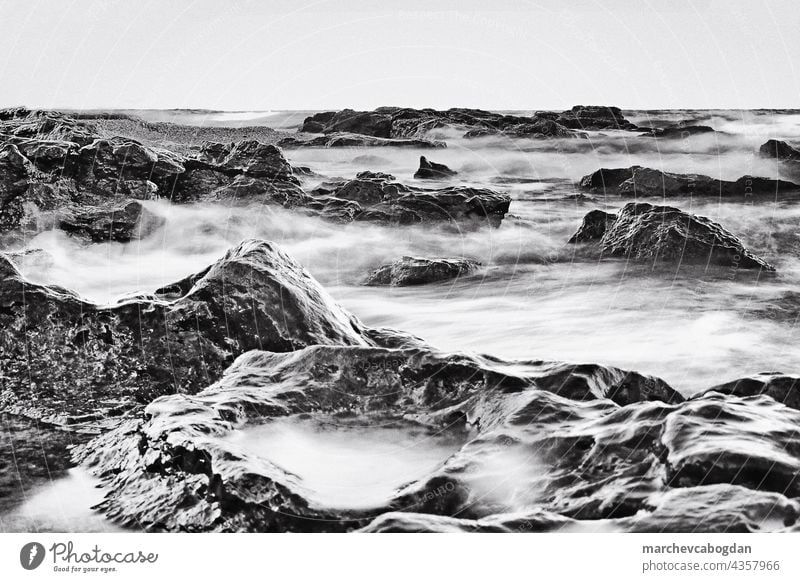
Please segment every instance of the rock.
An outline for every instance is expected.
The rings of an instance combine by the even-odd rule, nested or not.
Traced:
[[[456,175],[457,175],[457,172],[452,170],[445,165],[429,161],[425,156],[421,156],[418,169],[414,175],[414,179],[442,179]]]
[[[729,198],[739,197],[746,199],[757,197],[771,197],[800,191],[800,185],[788,181],[749,176],[744,176],[735,181],[725,181],[698,174],[675,174],[649,168],[634,166],[630,168],[602,169],[581,179],[581,187],[585,189],[597,190],[628,197],[674,197],[711,196]]]
[[[347,132],[384,138],[393,137],[391,133],[392,123],[392,115],[373,112],[358,112],[349,109],[345,109],[334,113],[328,112],[317,114],[306,119],[301,131],[312,133],[322,133]]]
[[[796,429],[800,420],[800,414],[797,410],[776,404],[774,400],[765,396],[742,398],[714,393],[710,393],[690,401],[667,417],[661,440],[667,451],[666,466],[668,483],[680,487],[721,483],[741,485],[750,489],[778,492],[789,497],[800,496],[800,437]]]
[[[570,129],[589,130],[610,130],[614,129],[627,130],[634,130],[639,129],[626,119],[618,107],[608,106],[586,106],[578,105],[569,110],[565,111],[560,114],[557,119],[558,123]]]
[[[762,373],[750,377],[742,378],[712,387],[700,395],[714,392],[742,397],[765,395],[770,397],[776,401],[796,410],[800,410],[800,377],[793,375],[786,375],[778,373]]]
[[[347,109],[336,112],[332,111],[317,114],[306,119],[302,128],[302,132],[331,134],[346,132],[382,139],[423,139],[435,130],[443,128],[456,128],[466,132],[466,137],[476,137],[498,133],[518,137],[576,137],[575,132],[564,126],[558,114],[538,112],[532,116],[516,116],[476,109],[454,108],[442,111],[430,109],[418,109],[394,107],[382,107],[370,112],[359,112]],[[602,125],[601,120],[606,123],[613,110],[585,113],[583,108],[581,114],[593,120],[594,125]],[[575,112],[565,112],[573,123],[576,118]]]
[[[742,241],[718,224],[707,218],[690,214],[669,206],[656,206],[646,203],[629,203],[622,208],[614,219],[607,213],[593,211],[586,216],[580,229],[571,237],[569,242],[583,242],[597,240],[604,255],[640,260],[711,264],[747,269],[761,269],[774,272],[774,267],[745,248]]]
[[[452,279],[474,273],[481,264],[471,259],[457,258],[450,259],[444,258],[429,259],[425,258],[405,256],[389,264],[383,265],[371,273],[365,281],[365,285],[374,286],[403,286],[424,284]]]
[[[396,180],[394,175],[382,172],[362,171],[357,174],[355,178],[362,180],[375,180],[392,181]]]
[[[242,174],[257,178],[263,178],[287,182],[296,182],[291,166],[278,148],[272,145],[263,144],[255,140],[246,140],[229,144],[209,143],[204,143],[197,158],[213,166],[218,170],[235,174]]]
[[[788,142],[771,139],[760,146],[759,150],[759,154],[764,157],[781,161],[800,161],[800,150],[786,143]]]
[[[338,209],[331,215],[339,221],[353,220],[395,224],[434,223],[454,223],[479,226],[485,223],[494,227],[498,227],[510,206],[510,197],[487,189],[459,186],[431,190],[414,188],[390,181],[388,174],[370,173],[354,180],[322,185],[312,193],[313,199],[307,207],[331,217],[330,208]],[[350,203],[345,214],[338,211],[346,201]]]
[[[611,169],[603,168],[593,173],[583,177],[580,182],[580,187],[585,189],[598,190],[608,190],[615,189],[633,176],[633,171],[640,166],[635,166],[630,168],[623,168]]]
[[[31,111],[19,107],[4,119],[0,120],[0,135],[4,134],[19,138],[50,141],[65,141],[75,143],[79,146],[88,145],[97,138],[97,129],[93,124],[83,121],[62,113],[51,111]]]
[[[643,134],[645,136],[666,139],[684,139],[692,136],[713,133],[721,133],[709,126],[697,125],[678,125],[661,128],[655,128]]]
[[[432,140],[412,138],[382,138],[349,133],[338,132],[331,134],[310,138],[291,136],[284,138],[278,142],[278,146],[285,149],[291,149],[307,147],[329,148],[350,147],[354,148],[363,147],[406,147],[418,149],[438,149],[447,147],[444,142]]]
[[[617,479],[610,489],[648,471],[658,460],[646,445],[656,442],[659,426],[672,407],[657,398],[682,399],[662,382],[596,365],[581,370],[596,381],[600,394],[615,392],[614,382],[623,379],[651,387],[633,411],[607,400],[572,401],[548,391],[571,385],[568,367],[535,362],[508,362],[459,354],[443,354],[424,346],[404,348],[314,346],[292,353],[250,352],[238,358],[221,380],[196,396],[168,395],[149,404],[144,420],[131,420],[78,450],[77,458],[104,480],[107,494],[99,509],[117,521],[157,531],[341,531],[366,526],[379,514],[395,511],[440,515],[463,511],[463,518],[495,521],[490,515],[507,512],[512,499],[480,494],[479,481],[497,472],[515,471],[515,486],[539,495],[543,507],[530,508],[533,497],[522,494],[517,500],[541,529],[571,521],[570,517],[548,514],[548,506],[564,507],[563,490],[572,486],[571,503],[584,504],[587,489]],[[357,419],[406,418],[432,430],[449,432],[466,444],[441,467],[402,488],[382,505],[362,509],[334,508],[312,499],[302,477],[288,472],[266,459],[244,457],[227,436],[235,429],[299,414],[304,418],[346,414]],[[544,456],[527,472],[520,456],[528,446]],[[594,458],[593,438],[609,454]],[[580,466],[581,459],[586,463],[586,472],[567,474],[568,467]],[[654,475],[648,492],[659,490],[661,481]],[[523,521],[508,518],[504,523],[523,527]],[[642,445],[648,452],[634,452]]]
[[[0,254],[0,341],[0,411],[41,418],[60,425],[88,415],[94,418],[102,417],[104,410],[148,402],[158,395],[179,392],[194,392],[214,381],[236,356],[248,350],[261,348],[279,352],[320,344],[367,345],[357,320],[338,306],[309,274],[275,245],[255,240],[243,242],[187,285],[176,284],[185,293],[171,301],[158,298],[135,298],[106,307],[86,302],[67,290],[27,282],[8,259]]]
[[[598,241],[602,239],[611,224],[617,219],[617,215],[599,210],[592,210],[584,216],[583,222],[579,228],[568,241],[568,243],[578,243]]]
[[[88,207],[84,206],[73,209],[60,218],[58,225],[60,229],[75,235],[85,237],[94,242],[112,241],[125,242],[146,237],[165,223],[164,218],[154,214],[137,201],[131,201],[123,204],[97,207]]]

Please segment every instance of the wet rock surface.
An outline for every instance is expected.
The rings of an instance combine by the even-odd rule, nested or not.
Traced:
[[[361,174],[354,180],[322,185],[311,193],[314,198],[307,206],[323,216],[342,222],[361,221],[403,225],[422,223],[456,223],[460,226],[469,225],[498,227],[509,208],[511,201],[509,196],[489,189],[458,186],[435,189],[416,188],[392,181],[392,175],[371,172]]]
[[[465,137],[480,137],[499,134],[515,137],[548,138],[563,138],[578,137],[582,130],[612,129],[635,130],[636,126],[625,119],[619,108],[600,106],[575,106],[570,110],[562,112],[537,112],[530,116],[507,115],[476,109],[453,108],[446,111],[392,107],[382,107],[370,112],[348,110],[321,112],[305,119],[301,132],[330,134],[345,131],[384,139],[393,138],[423,138],[438,129],[452,127],[466,132]]]
[[[686,401],[659,379],[596,365],[574,366],[544,362],[515,362],[443,353],[421,346],[393,351],[376,347],[312,347],[286,354],[252,352],[240,357],[218,382],[197,395],[164,396],[148,406],[146,420],[132,420],[81,448],[77,457],[105,480],[108,493],[100,509],[117,521],[159,531],[447,531],[553,531],[558,529],[628,531],[751,531],[796,528],[798,472],[797,412],[765,395],[742,398],[712,393]],[[441,467],[402,487],[382,505],[354,511],[316,504],[301,475],[286,472],[268,459],[244,455],[226,435],[270,419],[342,414],[374,423],[401,417],[438,431],[457,431],[465,443]],[[755,430],[766,425],[774,428],[758,435]]]
[[[767,199],[782,195],[800,193],[800,185],[788,181],[750,176],[744,176],[734,181],[725,181],[698,174],[676,174],[639,166],[635,166],[628,168],[602,169],[581,179],[580,186],[585,189],[628,197],[667,197],[714,196],[732,199],[739,198],[746,201],[756,198]]]
[[[124,204],[101,207],[84,207],[64,212],[58,223],[58,227],[71,234],[86,238],[94,242],[112,241],[125,242],[146,237],[164,224],[164,219],[147,210],[139,201],[131,201]]]
[[[403,286],[427,284],[456,278],[474,273],[481,266],[477,261],[463,258],[440,258],[402,257],[387,265],[383,265],[368,275],[364,284],[370,286]]]
[[[251,349],[292,350],[315,344],[359,345],[368,343],[359,332],[359,322],[336,305],[326,292],[294,261],[274,245],[261,241],[245,241],[203,272],[160,291],[159,296],[132,298],[106,307],[93,304],[64,289],[29,283],[6,257],[0,255],[0,298],[0,324],[5,332],[0,337],[0,410],[64,424],[111,421],[134,406],[148,402],[158,395],[176,392],[196,392],[218,377],[237,355]]]
[[[629,203],[615,215],[597,210],[588,213],[578,231],[569,239],[569,243],[596,242],[603,256],[658,262],[711,264],[746,269],[761,269],[773,272],[774,267],[747,249],[741,240],[717,223],[707,218],[687,213],[676,208],[665,206],[656,206],[646,203]]]
[[[430,161],[424,156],[420,157],[419,167],[414,175],[414,179],[443,179],[457,175],[456,171],[450,169],[446,165]]]

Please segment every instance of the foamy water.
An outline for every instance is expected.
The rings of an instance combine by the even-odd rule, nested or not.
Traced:
[[[582,203],[563,198],[576,192],[575,180],[600,167],[642,165],[680,172],[696,172],[730,180],[745,174],[778,177],[776,164],[754,155],[759,144],[772,135],[800,138],[800,115],[712,112],[678,112],[632,116],[639,124],[649,117],[658,125],[694,117],[704,124],[724,124],[726,135],[698,135],[687,140],[658,141],[624,132],[593,132],[589,140],[466,140],[446,131],[449,148],[432,152],[385,148],[286,151],[293,164],[308,166],[326,177],[351,177],[364,169],[392,172],[400,182],[411,183],[421,153],[460,172],[448,182],[490,187],[512,194],[510,214],[500,228],[461,232],[433,227],[391,227],[367,224],[340,225],[274,207],[176,206],[163,202],[148,203],[151,210],[167,219],[164,227],[143,241],[86,245],[58,231],[42,233],[28,242],[27,248],[43,248],[53,256],[49,261],[31,258],[22,268],[31,279],[71,287],[96,302],[106,303],[128,293],[149,291],[203,268],[246,237],[275,240],[306,267],[345,306],[368,324],[395,327],[421,336],[443,349],[476,351],[512,358],[547,359],[611,364],[661,376],[685,395],[725,380],[765,370],[800,371],[800,354],[792,348],[797,330],[789,323],[751,315],[796,287],[800,276],[798,225],[800,206],[794,203],[761,203],[747,206],[715,200],[669,200],[668,204],[716,219],[779,269],[776,275],[758,277],[751,272],[664,266],[655,271],[647,266],[619,261],[598,262],[565,242],[591,208],[618,209],[625,201],[612,198]],[[427,256],[468,256],[482,261],[483,269],[473,276],[441,284],[402,289],[368,288],[360,284],[376,266],[407,254]]]

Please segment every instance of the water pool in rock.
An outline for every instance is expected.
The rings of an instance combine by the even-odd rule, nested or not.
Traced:
[[[463,445],[465,439],[461,433],[434,431],[414,423],[399,421],[375,421],[287,417],[273,420],[267,423],[237,430],[225,438],[226,444],[233,445],[243,453],[266,459],[298,477],[309,492],[309,500],[329,508],[342,509],[367,509],[385,504],[400,487],[424,477],[437,468]]]

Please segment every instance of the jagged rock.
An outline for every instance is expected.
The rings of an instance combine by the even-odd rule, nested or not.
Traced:
[[[357,173],[356,178],[363,180],[369,180],[376,179],[378,180],[393,181],[397,179],[394,175],[382,172],[364,171]]]
[[[374,286],[403,286],[424,284],[452,279],[475,272],[481,264],[474,260],[462,258],[449,259],[445,258],[437,258],[433,259],[405,256],[389,264],[383,265],[371,273],[365,281],[365,285]]]
[[[252,177],[291,182],[295,181],[291,166],[278,148],[272,145],[263,144],[255,140],[246,140],[229,144],[207,143],[202,146],[198,158],[222,171],[226,171],[235,174],[244,174]]]
[[[337,132],[336,133],[310,138],[291,136],[284,138],[278,142],[278,146],[285,149],[291,149],[307,147],[329,148],[350,147],[406,147],[420,149],[439,149],[447,147],[445,142],[418,138],[382,138],[352,133]]]
[[[696,125],[678,125],[662,128],[655,128],[643,134],[645,136],[666,139],[684,139],[691,136],[712,133],[719,133],[710,126]]]
[[[97,138],[97,128],[92,124],[82,120],[78,120],[68,115],[52,111],[31,111],[24,108],[19,108],[11,111],[7,110],[4,118],[0,120],[0,135],[4,134],[18,138],[25,138],[49,141],[64,141],[76,143],[80,146],[88,145]]]
[[[52,422],[67,423],[76,418],[102,418],[103,411],[121,406],[148,402],[158,395],[176,392],[194,392],[214,381],[236,356],[248,350],[260,348],[280,352],[317,344],[362,345],[370,343],[360,335],[358,321],[338,306],[305,270],[273,244],[262,241],[245,241],[195,278],[192,285],[176,284],[185,293],[172,301],[156,298],[135,298],[110,306],[97,306],[64,289],[27,282],[7,258],[0,255],[0,373],[0,411],[45,418]]]
[[[798,497],[800,493],[800,436],[797,431],[800,414],[797,410],[777,404],[772,398],[761,396],[746,398],[710,393],[687,403],[667,417],[661,441],[667,450],[666,466],[668,483],[678,487],[719,483],[736,484],[752,489],[778,492],[789,497]]]
[[[457,172],[452,170],[445,165],[429,161],[425,156],[421,156],[418,169],[414,175],[414,179],[441,179],[457,175]]]
[[[770,139],[759,147],[759,154],[763,157],[780,160],[781,161],[800,161],[800,151],[786,142],[773,139]]]
[[[557,114],[538,112],[532,116],[517,116],[497,113],[476,109],[454,108],[445,111],[392,107],[382,107],[370,112],[358,112],[350,110],[323,112],[307,118],[302,128],[303,132],[331,134],[344,131],[378,138],[421,139],[434,130],[446,127],[454,127],[466,131],[466,137],[477,137],[490,134],[500,133],[512,136],[529,137],[575,137],[575,133],[566,127]],[[596,126],[613,113],[602,111],[588,114]],[[577,118],[575,112],[565,112],[573,123]]]
[[[800,410],[800,377],[792,375],[786,375],[778,373],[762,373],[750,377],[742,378],[709,388],[704,394],[712,392],[743,397],[751,396],[766,395],[783,404],[796,410]]]
[[[597,240],[603,255],[622,257],[639,260],[665,261],[685,263],[690,262],[708,263],[746,269],[762,269],[773,272],[774,267],[745,248],[743,242],[716,222],[707,218],[687,213],[673,207],[652,205],[647,203],[629,203],[622,208],[613,220],[611,215],[594,210],[586,216],[580,229],[570,238],[569,242],[584,242]]]
[[[137,201],[131,201],[120,205],[102,206],[98,207],[84,206],[72,209],[61,216],[58,225],[61,229],[72,234],[85,237],[94,242],[110,241],[125,242],[145,237],[163,225],[165,220],[161,217],[154,214]]]
[[[621,184],[632,177],[634,169],[638,169],[639,165],[629,168],[625,168],[611,169],[603,168],[593,173],[583,177],[580,182],[581,188],[595,190],[608,190],[615,189]]]
[[[510,205],[510,197],[485,189],[460,186],[431,190],[413,188],[388,180],[388,175],[371,173],[369,178],[363,177],[340,183],[323,184],[312,193],[313,199],[307,207],[329,216],[331,207],[337,210],[331,215],[340,221],[355,220],[395,224],[440,223],[487,224],[494,227],[499,226]],[[346,207],[346,213],[340,213],[341,207]]]
[[[611,129],[634,130],[638,128],[626,119],[618,107],[608,106],[587,106],[577,105],[570,110],[564,111],[558,116],[557,121],[562,125],[570,129],[591,130],[607,130]]]
[[[800,185],[788,181],[749,176],[744,176],[735,181],[725,181],[698,174],[675,174],[649,168],[634,166],[630,168],[610,169],[602,169],[581,179],[581,188],[607,192],[630,197],[686,197],[693,196],[740,197],[744,198],[774,196],[800,191]]]
[[[196,396],[173,395],[160,398],[147,407],[145,421],[133,420],[98,438],[77,453],[80,460],[105,480],[108,492],[100,509],[115,520],[155,530],[230,531],[338,531],[366,526],[376,515],[395,510],[446,515],[463,510],[465,519],[480,519],[499,512],[513,500],[482,497],[469,489],[492,471],[516,471],[521,467],[504,465],[502,454],[520,455],[528,446],[545,457],[514,486],[542,491],[535,483],[552,482],[544,498],[559,507],[562,487],[572,486],[573,504],[586,503],[574,480],[584,482],[584,488],[618,479],[617,486],[637,474],[645,474],[658,459],[652,452],[634,452],[643,443],[655,443],[658,425],[673,406],[658,400],[682,401],[663,381],[601,366],[586,366],[573,378],[568,366],[534,362],[507,362],[458,354],[442,354],[423,346],[399,348],[313,346],[293,353],[251,352],[240,357],[221,380]],[[295,415],[328,417],[345,412],[351,416],[407,418],[437,431],[469,432],[465,445],[442,468],[402,488],[382,505],[361,509],[333,508],[314,501],[300,477],[264,459],[245,458],[225,436],[240,427]],[[631,411],[599,396],[583,394],[592,400],[575,402],[550,391],[572,391],[589,381],[600,394],[615,394],[628,404],[634,392],[623,393],[622,384],[641,385],[639,407]],[[615,461],[593,457],[592,438],[598,439]],[[586,472],[566,479],[565,468],[578,466],[582,458],[588,464]],[[568,518],[546,515],[547,506],[537,510],[542,521],[568,522]],[[660,480],[654,476],[649,490],[658,490]],[[533,498],[519,498],[513,502],[526,506]],[[493,469],[484,463],[491,458],[500,462]],[[546,428],[557,424],[563,428],[551,434]]]
[[[617,218],[616,214],[606,212],[599,210],[592,210],[584,216],[583,222],[579,228],[567,242],[571,243],[593,242],[602,239],[608,228]]]

